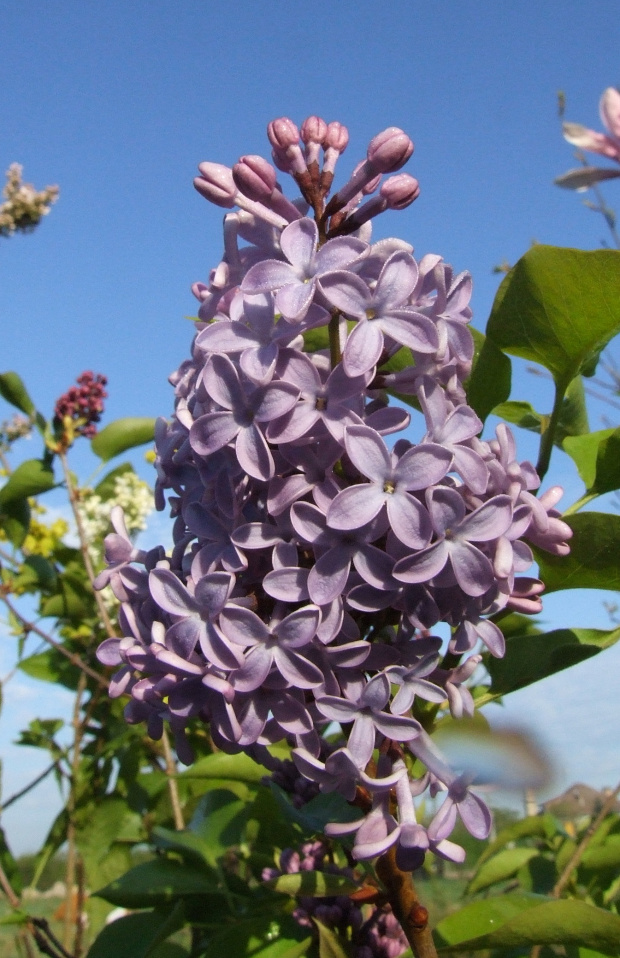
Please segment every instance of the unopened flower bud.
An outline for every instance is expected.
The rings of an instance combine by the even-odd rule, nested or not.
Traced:
[[[286,117],[282,117],[268,123],[267,134],[272,147],[281,151],[286,152],[290,146],[298,144],[299,140],[299,130],[292,120]]]
[[[194,186],[198,192],[215,205],[226,208],[231,208],[235,203],[235,197],[237,190],[233,177],[232,170],[224,165],[210,162],[201,162],[198,167],[201,175],[194,179]]]
[[[337,121],[332,121],[327,126],[324,144],[324,159],[320,182],[321,195],[326,196],[329,192],[333,181],[335,168],[338,158],[345,150],[349,141],[349,135],[347,127]]]
[[[385,199],[389,209],[401,210],[405,208],[415,201],[419,197],[420,189],[417,179],[410,175],[403,173],[388,178],[381,187],[380,192],[381,197]]]
[[[268,199],[271,195],[276,185],[276,174],[274,168],[263,157],[256,155],[242,156],[232,169],[232,175],[235,183],[239,190],[251,199],[261,201]]]
[[[367,151],[367,158],[374,171],[384,173],[394,172],[402,168],[412,154],[414,149],[413,141],[398,127],[390,127],[376,135],[371,141]]]
[[[303,121],[300,132],[302,141],[307,145],[314,144],[323,145],[328,131],[328,127],[325,121],[318,116],[312,115]]]

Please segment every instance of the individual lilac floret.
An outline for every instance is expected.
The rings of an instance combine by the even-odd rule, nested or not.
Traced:
[[[360,473],[368,478],[371,482],[351,486],[338,494],[330,506],[327,515],[327,524],[335,529],[355,529],[372,521],[385,505],[392,530],[403,543],[417,549],[423,548],[430,541],[431,525],[427,512],[418,500],[411,496],[410,492],[431,486],[440,481],[450,469],[452,454],[438,445],[428,444],[410,449],[398,459],[390,453],[378,433],[366,426],[352,426],[345,431],[345,447],[351,460]]]
[[[232,362],[224,355],[215,354],[209,361],[203,375],[206,388],[222,409],[201,416],[193,424],[190,431],[190,441],[193,449],[201,456],[209,456],[234,440],[239,463],[249,474],[259,479],[270,479],[274,472],[273,458],[262,432],[256,422],[267,422],[284,414],[293,406],[299,394],[298,388],[289,383],[281,383],[249,389],[244,386]]]
[[[327,273],[349,266],[367,252],[367,244],[350,236],[331,240],[318,248],[319,238],[318,228],[314,220],[304,218],[291,223],[282,233],[280,239],[281,249],[289,263],[270,259],[258,263],[249,270],[241,284],[242,292],[252,294],[277,290],[275,298],[276,309],[290,322],[300,322],[305,316],[316,294],[318,278]]]
[[[343,355],[343,367],[348,376],[360,376],[374,367],[379,360],[384,348],[384,335],[420,353],[432,353],[438,348],[438,340],[434,324],[424,316],[407,308],[408,301],[416,285],[418,275],[417,266],[412,256],[404,251],[397,251],[387,259],[374,289],[370,289],[362,278],[351,272],[337,271],[321,277],[320,287],[329,302],[347,316],[358,321],[347,340]]]
[[[508,496],[497,496],[467,515],[462,496],[455,490],[447,488],[435,488],[427,494],[427,504],[433,528],[440,539],[428,547],[397,562],[393,571],[394,577],[404,582],[425,582],[438,575],[449,561],[459,585],[468,596],[480,596],[492,587],[494,580],[492,564],[486,555],[471,543],[476,542],[486,542],[499,538],[509,527],[512,521],[512,504]]]

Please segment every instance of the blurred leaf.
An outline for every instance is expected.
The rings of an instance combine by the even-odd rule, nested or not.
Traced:
[[[478,867],[489,859],[500,849],[511,843],[523,838],[535,837],[552,838],[558,831],[558,822],[548,812],[542,815],[530,816],[514,823],[502,830],[483,852],[478,860]]]
[[[615,178],[620,177],[620,172],[610,168],[602,168],[591,166],[581,166],[570,170],[555,179],[554,183],[563,188],[579,191],[584,191],[596,183]]]
[[[6,876],[7,877],[14,892],[19,896],[22,891],[22,881],[19,869],[6,841],[4,829],[0,827],[0,863]]]
[[[247,819],[246,804],[237,797],[231,790],[217,789],[208,792],[201,799],[189,827],[190,831],[198,837],[203,846],[205,861],[212,865],[232,847],[240,843]]]
[[[148,958],[156,953],[157,946],[183,925],[183,904],[177,902],[174,906],[122,917],[105,926],[88,951],[87,958],[140,958]]]
[[[138,908],[158,906],[169,903],[184,896],[202,895],[223,896],[223,890],[203,871],[167,858],[159,858],[138,865],[94,894],[114,905],[130,908]]]
[[[103,461],[107,461],[127,450],[150,442],[154,440],[155,419],[144,417],[129,417],[116,420],[109,424],[96,435],[91,441],[91,447],[94,453]]]
[[[42,460],[32,459],[21,463],[11,474],[8,480],[0,490],[0,508],[12,502],[41,494],[49,490],[55,486],[54,474],[49,464]]]
[[[115,483],[116,479],[126,474],[135,472],[130,462],[127,462],[120,465],[105,475],[97,485],[94,490],[95,494],[99,496],[103,501],[107,501],[115,495]]]
[[[260,784],[261,780],[268,775],[267,769],[243,753],[229,755],[219,752],[199,758],[192,766],[178,776],[179,779],[196,778],[228,780],[244,782],[250,784]]]
[[[549,370],[559,387],[564,390],[581,371],[593,372],[592,363],[601,350],[620,329],[620,252],[612,250],[598,250],[590,252],[540,245],[535,245],[521,258],[502,282],[496,296],[487,328],[487,334],[500,349],[542,365]]]
[[[18,664],[19,669],[34,678],[43,681],[61,684],[72,690],[76,689],[81,671],[60,653],[54,649],[49,649],[41,653],[36,654],[22,660]]]
[[[570,554],[566,556],[555,556],[538,549],[534,549],[541,576],[548,592],[577,588],[595,588],[613,590],[620,590],[620,564],[617,559],[620,554],[620,516],[611,513],[583,512],[564,518],[575,534],[570,541]]]
[[[45,557],[38,555],[31,555],[26,557],[18,573],[13,580],[13,587],[30,591],[51,591],[57,586],[57,574],[53,565]]]
[[[0,917],[0,925],[6,926],[11,925],[24,925],[30,920],[29,915],[21,911],[18,910],[10,912],[9,914]]]
[[[465,384],[468,404],[473,408],[483,422],[494,408],[509,398],[511,387],[511,361],[495,343],[478,330],[470,328],[474,339],[475,349],[471,373]]]
[[[315,897],[327,897],[341,895],[347,895],[360,888],[360,883],[344,875],[317,871],[304,871],[292,874],[284,874],[263,883],[268,887],[276,891],[293,896],[301,895]]]
[[[588,492],[602,494],[620,488],[620,428],[603,430],[585,435],[569,437],[564,440],[563,447],[576,464],[580,475]]]
[[[551,894],[558,877],[555,859],[542,854],[537,854],[529,859],[518,872],[516,876],[520,886],[525,891],[546,895]]]
[[[270,781],[270,786],[280,807],[287,819],[300,827],[304,836],[310,837],[317,834],[323,834],[325,826],[329,821],[347,822],[356,820],[361,817],[361,811],[350,805],[338,792],[322,793],[316,796],[299,809],[292,804],[286,792]]]
[[[72,575],[70,569],[65,568],[64,573],[58,577],[58,592],[41,602],[40,614],[45,617],[68,619],[76,623],[81,622],[93,614],[94,598],[92,593],[83,579],[79,576]]]
[[[319,958],[349,958],[349,951],[342,939],[334,929],[331,929],[315,918],[313,918],[314,923],[318,930],[319,934]]]
[[[584,853],[581,860],[581,867],[587,870],[612,869],[620,870],[620,835],[615,834],[608,837],[606,841],[602,844],[594,847],[589,847]]]
[[[482,863],[477,869],[467,888],[467,894],[473,894],[514,876],[527,861],[538,854],[537,848],[516,847],[502,850],[498,854]]]
[[[498,947],[511,948],[549,944],[579,945],[597,949],[607,956],[618,956],[620,949],[620,917],[579,900],[550,900],[540,896],[515,896],[508,894],[474,903],[441,921],[436,930],[438,944],[442,953],[451,950],[473,950]]]
[[[7,503],[0,507],[0,527],[15,548],[20,548],[26,538],[30,524],[31,511],[27,499],[19,499]]]
[[[302,928],[291,916],[280,914],[275,917],[267,915],[239,921],[226,925],[209,939],[206,949],[200,952],[201,958],[221,958],[226,955],[230,958],[243,958],[247,956],[254,958],[306,958],[312,940],[306,929]]]
[[[588,658],[613,645],[620,639],[620,628],[604,630],[571,628],[555,630],[537,635],[514,636],[506,640],[506,654],[501,660],[490,656],[485,663],[492,680],[490,696],[495,698],[525,687]]]
[[[8,402],[30,417],[36,412],[35,407],[21,378],[18,374],[12,371],[8,371],[0,375],[0,395]]]

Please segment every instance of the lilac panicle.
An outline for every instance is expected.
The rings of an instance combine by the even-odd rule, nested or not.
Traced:
[[[491,819],[483,800],[449,766],[420,722],[433,710],[460,719],[476,710],[470,683],[485,654],[503,656],[505,640],[493,615],[508,608],[525,614],[540,611],[543,583],[526,574],[534,558],[529,544],[563,556],[572,533],[555,508],[562,491],[555,487],[536,497],[539,480],[532,464],[518,461],[513,436],[503,423],[489,440],[480,439],[482,424],[467,402],[464,383],[472,368],[471,279],[433,254],[415,260],[412,245],[394,237],[372,242],[372,220],[383,208],[403,208],[418,196],[417,180],[399,171],[414,150],[408,135],[392,126],[374,138],[348,182],[329,200],[336,162],[348,145],[347,127],[312,115],[299,127],[285,116],[271,122],[268,133],[276,168],[291,175],[303,196],[287,198],[268,159],[248,153],[232,167],[202,163],[195,187],[210,201],[225,208],[223,255],[206,282],[192,287],[201,307],[191,354],[170,377],[175,393],[174,417],[158,421],[156,432],[156,506],[170,505],[174,545],[170,554],[136,549],[117,509],[106,545],[108,568],[97,577],[96,586],[111,585],[120,603],[120,638],[109,638],[97,652],[102,663],[115,668],[110,694],[128,696],[127,722],[143,722],[157,738],[169,723],[181,761],[193,760],[185,731],[192,722],[208,723],[215,746],[229,753],[244,751],[267,766],[299,806],[319,791],[335,792],[365,811],[354,822],[331,822],[328,835],[354,835],[353,859],[367,859],[394,847],[402,869],[418,868],[427,852],[461,862],[465,852],[448,840],[457,817],[479,838],[487,834]],[[446,796],[430,824],[417,822],[414,800],[429,790]],[[423,415],[389,405],[385,388],[413,397]],[[280,764],[268,747],[285,740],[293,760]],[[385,365],[404,346],[412,353],[412,365]],[[431,631],[441,624],[451,630],[445,661],[441,639]],[[411,778],[404,758],[407,751],[418,761],[419,778]],[[608,97],[605,121],[616,136],[614,104]]]

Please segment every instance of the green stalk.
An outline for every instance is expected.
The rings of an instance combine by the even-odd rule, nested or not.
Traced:
[[[552,451],[565,393],[566,391],[566,385],[555,382],[555,396],[553,408],[547,426],[541,432],[541,437],[538,460],[536,468],[541,481],[548,471]]]

